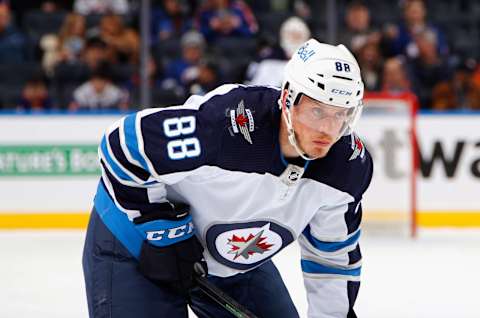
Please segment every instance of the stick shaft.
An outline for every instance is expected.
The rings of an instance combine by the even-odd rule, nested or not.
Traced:
[[[196,276],[195,278],[200,288],[205,294],[224,308],[234,316],[238,318],[259,318],[256,316],[247,309],[232,298],[220,289],[210,282],[203,276]]]

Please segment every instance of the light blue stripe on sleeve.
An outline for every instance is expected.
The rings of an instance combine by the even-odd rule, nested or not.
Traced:
[[[113,173],[118,177],[123,180],[132,181],[134,181],[131,177],[126,174],[114,161],[111,157],[108,151],[106,143],[106,138],[105,135],[102,139],[100,147],[101,151],[103,154],[107,164],[111,167]]]
[[[128,219],[127,215],[119,209],[109,195],[101,181],[98,186],[94,201],[95,209],[104,223],[117,239],[121,241],[122,243],[135,258],[139,258],[143,241],[148,239],[150,244],[158,246],[167,246],[188,239],[193,236],[195,231],[193,225],[191,215],[179,221],[159,220],[151,221],[140,225],[136,225]],[[147,232],[152,231],[156,234],[149,238]]]
[[[350,276],[360,276],[361,271],[361,267],[356,268],[352,269],[342,269],[330,267],[316,263],[312,261],[305,260],[301,260],[302,271],[306,273],[319,274],[332,274]]]
[[[136,119],[137,113],[129,115],[125,118],[124,122],[124,126],[125,140],[128,150],[131,154],[132,158],[139,162],[145,171],[149,171],[148,165],[142,155],[140,154],[138,144],[136,129]]]
[[[319,240],[312,236],[310,230],[310,226],[307,226],[302,233],[309,242],[317,249],[324,252],[334,252],[356,243],[360,237],[361,231],[359,230],[353,235],[344,241],[336,242],[328,242]]]
[[[94,201],[95,209],[108,229],[114,234],[116,238],[122,242],[122,243],[135,258],[139,258],[141,247],[144,240],[140,232],[135,229],[132,222],[128,219],[127,215],[118,209],[112,199],[111,199],[101,181],[98,186]]]

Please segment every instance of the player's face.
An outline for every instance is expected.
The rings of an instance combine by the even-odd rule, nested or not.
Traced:
[[[343,129],[348,121],[350,114],[348,109],[324,104],[312,99],[307,96],[303,95],[298,104],[292,108],[292,121],[297,140],[301,148],[312,158],[320,158],[325,156],[343,131]]]

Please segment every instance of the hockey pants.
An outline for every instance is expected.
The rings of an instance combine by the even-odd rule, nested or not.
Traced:
[[[199,318],[213,317],[217,318],[233,316],[206,296],[197,288],[193,289],[189,301],[182,297],[154,284],[141,275],[137,269],[137,261],[110,232],[106,227],[94,209],[90,217],[83,254],[83,265],[89,314],[90,318],[158,318],[162,317],[175,318],[183,318],[188,316],[187,303]],[[272,261],[268,261],[260,266],[246,273],[224,278],[210,276],[209,280],[225,291],[232,297],[259,317],[266,318],[298,318],[298,314],[278,271]]]

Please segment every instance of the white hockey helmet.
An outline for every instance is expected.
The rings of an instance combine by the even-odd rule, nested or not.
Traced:
[[[346,133],[350,133],[361,114],[363,105],[362,100],[364,92],[364,85],[361,78],[360,68],[355,58],[345,46],[341,45],[335,46],[318,42],[314,39],[310,39],[297,49],[285,67],[281,98],[278,103],[282,110],[288,127],[290,143],[296,148],[300,155],[306,159],[310,159],[298,146],[295,139],[291,118],[290,107],[297,105],[302,95],[306,96],[325,104],[349,109],[348,116],[339,134],[338,139]]]

